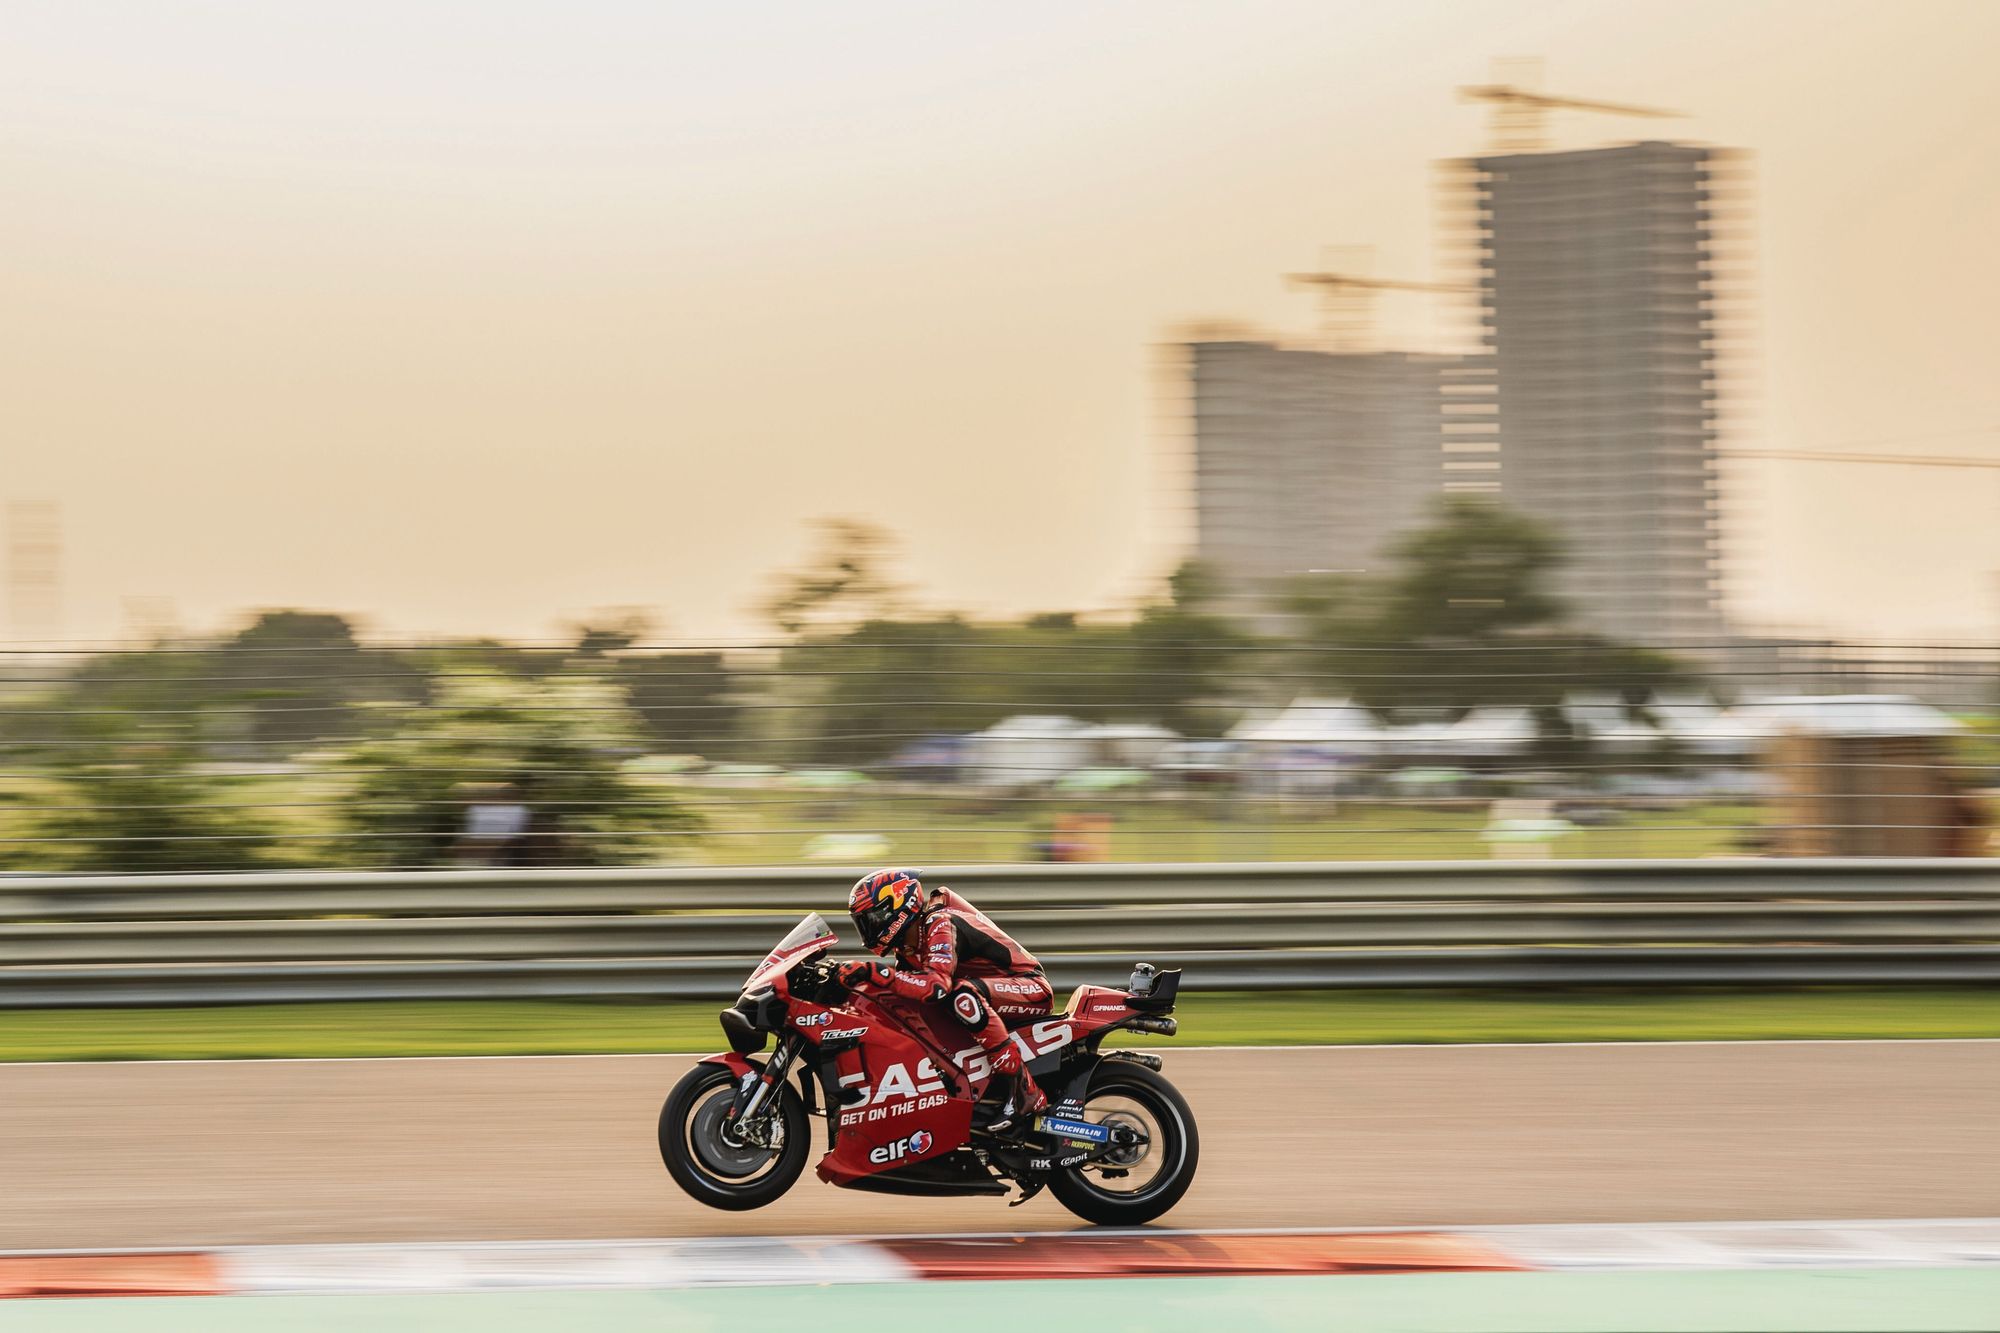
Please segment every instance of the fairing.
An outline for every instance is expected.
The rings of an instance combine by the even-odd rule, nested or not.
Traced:
[[[743,989],[748,992],[770,985],[798,962],[829,951],[837,941],[831,927],[815,912],[802,919],[752,972]]]

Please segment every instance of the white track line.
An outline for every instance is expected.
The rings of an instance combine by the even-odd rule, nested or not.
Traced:
[[[722,1247],[759,1244],[823,1245],[934,1241],[1011,1241],[1030,1238],[1261,1236],[1323,1236],[1419,1234],[1530,1236],[1586,1231],[1638,1235],[1691,1230],[1745,1232],[1776,1229],[1811,1232],[2000,1228],[2000,1216],[1840,1219],[1686,1220],[1640,1222],[1392,1225],[1320,1227],[1109,1228],[1078,1222],[1067,1228],[1030,1231],[933,1231],[762,1235],[652,1236],[582,1239],[555,1238],[451,1241],[376,1241],[254,1245],[197,1245],[0,1250],[0,1257],[23,1257],[204,1252],[231,1253],[277,1250],[337,1251],[355,1253],[403,1253],[417,1249],[485,1251],[610,1248],[655,1245],[697,1245]]]

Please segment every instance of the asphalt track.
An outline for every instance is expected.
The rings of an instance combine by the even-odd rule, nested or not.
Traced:
[[[1168,1073],[1189,1097],[1204,1136],[1197,1185],[1165,1222],[1178,1227],[1456,1225],[1547,1222],[2000,1216],[2000,1043],[1967,1041],[1307,1048],[1165,1051]],[[0,1065],[0,1249],[95,1248],[279,1242],[1064,1230],[1076,1223],[1047,1197],[1011,1211],[996,1200],[924,1201],[836,1191],[807,1176],[779,1205],[744,1215],[707,1211],[681,1196],[660,1168],[653,1140],[658,1105],[688,1056]]]

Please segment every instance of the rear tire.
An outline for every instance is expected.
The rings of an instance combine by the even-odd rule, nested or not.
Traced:
[[[1142,1155],[1131,1164],[1111,1166],[1131,1172],[1128,1176],[1105,1178],[1101,1163],[1061,1171],[1050,1177],[1050,1189],[1067,1209],[1087,1222],[1108,1226],[1138,1226],[1157,1218],[1177,1204],[1191,1186],[1199,1156],[1198,1132],[1188,1103],[1162,1074],[1134,1062],[1106,1057],[1094,1070],[1085,1097],[1085,1119],[1144,1124],[1150,1138]],[[1152,1173],[1129,1188],[1121,1188],[1150,1162]]]
[[[737,1212],[762,1207],[783,1195],[800,1176],[810,1149],[808,1116],[798,1094],[789,1083],[779,1085],[777,1118],[784,1137],[777,1149],[732,1148],[715,1133],[735,1091],[736,1079],[724,1065],[699,1064],[678,1082],[663,1105],[658,1128],[659,1149],[668,1172],[689,1196],[710,1207]]]

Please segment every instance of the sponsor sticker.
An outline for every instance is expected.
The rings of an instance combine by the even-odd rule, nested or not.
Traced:
[[[1037,1118],[1036,1126],[1039,1131],[1067,1138],[1099,1144],[1110,1142],[1110,1131],[1103,1126],[1076,1119],[1044,1115]]]
[[[868,1159],[871,1164],[882,1165],[920,1156],[928,1152],[934,1144],[933,1136],[927,1131],[919,1130],[906,1137],[870,1150]]]
[[[865,1026],[842,1029],[829,1029],[820,1035],[822,1040],[833,1040],[862,1037],[869,1029]]]
[[[822,1026],[828,1023],[832,1016],[830,1012],[822,1012],[818,1013],[800,1015],[793,1020],[797,1027],[809,1027]]]

